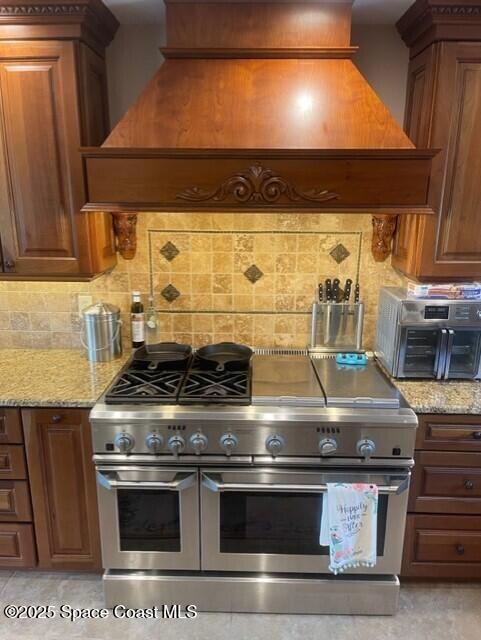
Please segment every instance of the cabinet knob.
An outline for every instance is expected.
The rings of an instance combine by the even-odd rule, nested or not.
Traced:
[[[481,431],[474,431],[472,435],[475,440],[481,440]]]
[[[465,551],[465,549],[464,545],[460,544],[459,544],[457,545],[456,546],[456,550],[459,555],[464,555]]]
[[[12,260],[6,260],[4,264],[6,270],[13,270],[15,267],[15,262]]]
[[[474,482],[471,480],[466,480],[464,484],[465,488],[469,490],[475,489],[474,488]]]
[[[57,414],[52,416],[52,422],[54,423],[58,423],[62,421],[62,416]]]

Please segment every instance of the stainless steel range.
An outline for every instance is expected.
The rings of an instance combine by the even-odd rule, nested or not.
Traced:
[[[106,602],[142,607],[163,603],[196,604],[203,611],[387,614],[396,612],[407,502],[417,420],[414,413],[372,360],[365,366],[338,365],[333,357],[312,356],[302,351],[257,351],[246,366],[203,370],[194,356],[176,369],[159,365],[155,371],[128,366],[91,412],[97,473]],[[380,486],[376,567],[353,569],[339,577],[328,573],[328,549],[318,545],[323,496],[328,482],[371,482]]]

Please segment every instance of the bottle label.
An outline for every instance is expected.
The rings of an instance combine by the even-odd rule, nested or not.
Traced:
[[[144,313],[132,313],[131,316],[131,324],[132,338],[132,342],[144,342],[145,338],[144,325]]]

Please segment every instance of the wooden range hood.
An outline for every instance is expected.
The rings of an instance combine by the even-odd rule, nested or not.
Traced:
[[[388,257],[398,214],[430,214],[427,197],[433,150],[417,150],[350,59],[356,49],[350,46],[352,0],[313,1],[213,0],[167,0],[167,46],[161,50],[166,60],[142,94],[100,148],[83,149],[88,197],[84,210],[99,210],[113,213],[121,254],[130,259],[135,255],[136,212],[145,211],[279,211],[331,213],[336,212],[373,213],[373,254],[378,261]]]

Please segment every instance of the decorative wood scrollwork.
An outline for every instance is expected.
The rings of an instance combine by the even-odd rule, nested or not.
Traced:
[[[0,16],[45,16],[68,15],[85,15],[88,11],[88,6],[80,4],[76,5],[68,4],[53,4],[49,5],[43,4],[26,4],[24,5],[6,5],[0,6]]]
[[[477,6],[469,5],[454,5],[433,5],[426,10],[434,15],[447,16],[459,16],[463,17],[470,16],[481,16],[481,4]]]
[[[210,201],[221,202],[230,198],[241,204],[251,203],[256,204],[275,204],[283,196],[294,202],[303,200],[319,203],[326,202],[340,198],[339,194],[320,188],[316,188],[308,190],[300,190],[270,169],[264,167],[259,163],[255,163],[246,170],[238,173],[228,178],[219,186],[210,190],[194,186],[186,189],[177,194],[177,199],[193,202],[206,202]]]
[[[136,229],[137,221],[137,214],[135,213],[116,212],[111,215],[113,215],[114,227],[117,238],[118,251],[125,260],[131,260],[135,257],[137,245]]]
[[[372,242],[372,253],[376,262],[381,262],[385,261],[392,251],[392,242],[397,223],[397,216],[393,215],[377,215],[372,218],[373,231]]]

